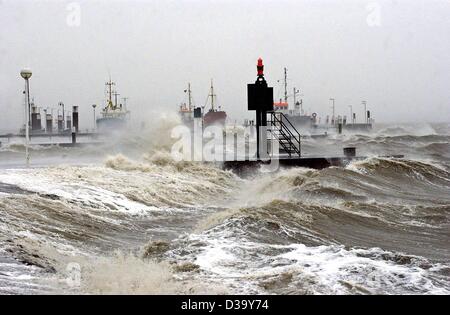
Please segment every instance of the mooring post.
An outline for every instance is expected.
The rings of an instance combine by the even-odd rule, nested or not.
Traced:
[[[79,130],[79,121],[78,106],[73,106],[72,113],[72,125],[75,129],[75,132],[78,132]]]
[[[72,144],[76,144],[76,133],[75,128],[72,128],[72,132],[71,134],[72,140]]]
[[[260,157],[261,159],[260,144],[266,144],[265,150],[267,155],[267,137],[266,131],[267,123],[267,111],[273,111],[273,88],[268,86],[266,81],[264,77],[264,69],[263,60],[259,57],[257,65],[257,79],[255,83],[247,85],[248,99],[248,110],[255,110],[256,114],[257,150],[256,156],[259,161]],[[265,139],[260,137],[266,137]]]
[[[356,147],[345,147],[344,149],[343,147],[343,152],[345,157],[350,158],[356,157]]]
[[[233,134],[234,148],[234,161],[238,161],[239,156],[238,153],[238,135],[236,131],[235,130]]]

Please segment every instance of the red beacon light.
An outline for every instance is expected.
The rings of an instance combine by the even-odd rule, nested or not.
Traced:
[[[259,77],[265,76],[264,75],[264,67],[262,58],[260,58],[258,59],[257,68],[257,73]]]

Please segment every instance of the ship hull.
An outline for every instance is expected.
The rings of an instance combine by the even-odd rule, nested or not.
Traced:
[[[227,116],[226,112],[222,111],[210,111],[204,115],[204,126],[217,125],[224,126]]]
[[[122,118],[100,118],[96,120],[96,122],[98,131],[108,131],[122,129],[126,126],[126,120]]]
[[[287,114],[286,116],[291,123],[297,128],[304,128],[308,129],[313,127],[313,119],[311,116],[301,115],[291,115]]]

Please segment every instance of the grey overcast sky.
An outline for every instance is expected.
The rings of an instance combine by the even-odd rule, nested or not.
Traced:
[[[363,112],[361,101],[366,100],[377,122],[450,121],[450,0],[364,1],[299,0],[285,1],[203,1],[72,1],[0,0],[0,129],[18,129],[23,117],[23,80],[18,73],[24,65],[32,69],[31,92],[40,107],[55,107],[60,100],[69,106],[79,104],[82,117],[82,128],[90,128],[93,124],[91,103],[100,104],[104,94],[104,85],[110,73],[122,97],[127,95],[134,118],[144,119],[154,111],[175,111],[183,99],[187,82],[191,82],[196,105],[204,105],[209,87],[209,80],[213,77],[219,102],[232,118],[241,120],[252,115],[246,111],[246,84],[255,80],[257,57],[263,57],[266,67],[266,78],[275,88],[275,95],[281,95],[277,80],[282,78],[283,66],[288,68],[290,92],[294,85],[303,93],[305,109],[323,116],[330,112],[330,97],[335,97],[337,112],[348,115],[351,104],[360,118]]]

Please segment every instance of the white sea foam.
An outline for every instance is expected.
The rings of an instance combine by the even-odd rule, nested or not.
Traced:
[[[201,253],[195,256],[195,264],[199,265],[207,278],[218,283],[222,281],[230,282],[236,284],[249,281],[246,294],[256,290],[260,293],[268,293],[259,285],[269,279],[274,279],[284,274],[290,274],[290,279],[284,288],[284,292],[298,292],[322,294],[371,293],[406,293],[449,294],[450,290],[434,284],[430,271],[413,264],[400,264],[382,257],[396,255],[378,248],[360,249],[346,249],[342,246],[325,246],[309,247],[302,244],[278,245],[232,240],[222,238],[212,239],[210,234],[206,237],[198,236],[203,242],[207,242]],[[270,255],[272,249],[274,254]]]

